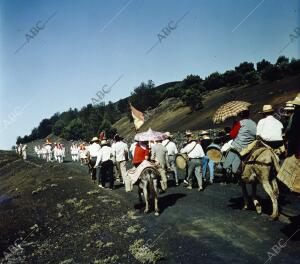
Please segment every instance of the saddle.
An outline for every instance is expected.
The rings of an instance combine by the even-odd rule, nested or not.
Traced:
[[[269,150],[273,153],[275,157],[279,160],[278,156],[277,155],[273,149],[268,145],[263,142],[264,141],[258,140],[256,140],[250,144],[244,149],[240,152],[240,154],[243,165],[251,164],[255,164],[267,166],[272,166],[272,163],[266,163],[258,161],[257,160],[257,159],[264,151]]]

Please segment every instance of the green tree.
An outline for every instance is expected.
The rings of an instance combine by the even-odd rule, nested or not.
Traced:
[[[244,78],[247,83],[253,85],[258,83],[260,78],[257,72],[255,71],[250,72],[246,73],[245,77]]]
[[[245,76],[246,73],[250,72],[255,71],[254,64],[252,63],[247,62],[243,62],[238,65],[240,66],[235,67],[235,69],[236,71],[244,76]]]
[[[192,112],[193,112],[202,108],[203,108],[202,97],[201,93],[198,89],[194,89],[191,88],[187,89],[182,97],[183,102],[188,106],[190,107]]]
[[[256,65],[257,71],[261,73],[261,72],[269,66],[272,65],[270,62],[264,59],[263,60],[257,63]]]
[[[227,86],[231,86],[235,85],[240,84],[243,82],[243,75],[238,72],[234,70],[228,70],[230,71],[226,71],[223,75],[223,79],[225,83]]]
[[[203,86],[208,90],[214,90],[222,87],[223,85],[224,87],[224,82],[221,74],[217,72],[215,72],[206,77],[203,83]]]
[[[267,68],[266,67],[262,73],[262,78],[263,80],[267,80],[272,81],[277,80],[282,78],[282,75],[279,67],[275,65],[269,65]]]

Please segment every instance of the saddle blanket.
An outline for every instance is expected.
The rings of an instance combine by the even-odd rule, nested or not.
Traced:
[[[133,185],[139,178],[144,169],[149,168],[147,167],[156,168],[156,166],[155,164],[150,162],[146,160],[144,160],[137,168],[133,168],[128,170],[127,172],[127,176],[131,181]]]

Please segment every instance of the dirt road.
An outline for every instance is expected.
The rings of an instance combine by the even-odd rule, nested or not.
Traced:
[[[161,195],[159,202],[161,213],[158,218],[152,213],[145,215],[143,211],[143,205],[139,204],[136,192],[126,193],[123,187],[117,186],[116,190],[101,189],[92,182],[86,172],[86,168],[70,162],[62,164],[47,164],[36,159],[29,159],[34,164],[28,164],[11,154],[0,155],[6,162],[0,170],[1,176],[1,196],[13,197],[9,202],[0,204],[1,249],[7,252],[11,252],[7,249],[17,238],[23,251],[16,252],[14,259],[6,254],[6,259],[2,258],[3,263],[143,263],[158,261],[162,263],[300,263],[300,198],[293,194],[282,194],[280,201],[281,209],[283,213],[278,221],[271,221],[268,215],[270,211],[270,202],[260,188],[258,192],[265,209],[262,215],[257,215],[254,210],[242,211],[242,199],[239,187],[233,184],[225,185],[218,183],[207,187],[204,192],[199,193],[195,190],[188,190],[182,186],[169,188],[165,194]],[[27,177],[18,188],[19,196],[13,195],[11,189],[23,178],[26,173]],[[15,181],[9,180],[12,176],[8,166],[16,168],[13,175]]]

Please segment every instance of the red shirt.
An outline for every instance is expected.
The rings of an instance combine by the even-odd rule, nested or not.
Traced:
[[[235,139],[236,138],[241,127],[240,122],[238,121],[236,122],[235,122],[229,134],[232,139]]]
[[[135,147],[135,149],[133,159],[133,164],[137,164],[141,163],[145,160],[146,156],[149,156],[149,152],[148,148],[140,146],[138,143]]]

